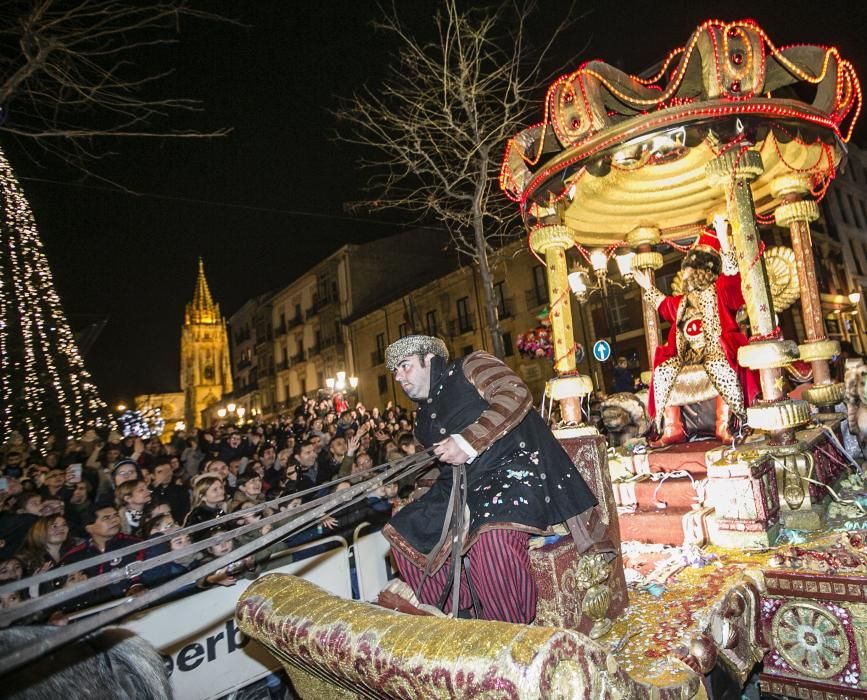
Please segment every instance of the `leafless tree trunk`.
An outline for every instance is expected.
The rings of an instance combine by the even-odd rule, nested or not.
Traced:
[[[337,137],[362,149],[361,166],[370,170],[368,185],[371,198],[349,205],[370,210],[395,208],[414,213],[420,219],[432,215],[448,227],[456,251],[470,256],[480,269],[486,314],[495,355],[504,357],[504,348],[488,255],[521,232],[517,207],[503,196],[497,187],[500,159],[507,140],[517,132],[544,96],[543,60],[569,22],[563,22],[547,34],[545,44],[535,51],[526,42],[527,23],[534,10],[534,3],[515,4],[507,1],[501,7],[458,11],[455,0],[445,0],[434,20],[437,36],[433,41],[422,41],[411,35],[392,5],[374,26],[397,40],[400,47],[396,62],[389,67],[384,83],[374,88],[366,88],[345,100],[335,115],[344,122]]]
[[[230,21],[211,13],[194,9],[184,0],[5,0],[0,7],[0,132],[12,135],[87,171],[87,163],[101,154],[94,146],[95,137],[209,138],[227,134],[225,128],[210,132],[166,129],[161,122],[173,112],[199,110],[196,100],[155,97],[155,84],[172,71],[151,68],[159,50],[176,42],[181,18]]]

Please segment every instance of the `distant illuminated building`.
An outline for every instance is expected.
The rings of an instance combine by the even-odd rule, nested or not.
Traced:
[[[180,377],[181,389],[184,395],[184,422],[188,428],[202,427],[202,411],[232,391],[232,381],[225,319],[220,314],[219,304],[214,303],[205,275],[201,257],[198,263],[198,274],[193,300],[187,305],[181,337],[181,368]]]

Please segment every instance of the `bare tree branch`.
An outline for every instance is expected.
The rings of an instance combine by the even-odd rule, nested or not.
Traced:
[[[155,97],[155,85],[173,72],[150,68],[156,51],[176,43],[181,19],[185,18],[236,23],[215,14],[193,8],[187,0],[6,0],[0,7],[0,130],[86,171],[85,163],[104,154],[93,145],[98,137],[215,138],[229,133],[230,129],[204,130],[167,128],[163,123],[172,113],[200,111],[200,103],[194,99]]]
[[[399,48],[395,63],[388,67],[386,78],[376,89],[365,88],[343,101],[335,114],[342,124],[337,138],[365,152],[358,165],[369,172],[367,187],[372,197],[347,204],[349,208],[372,210],[395,208],[415,214],[419,220],[433,216],[447,226],[456,250],[471,257],[480,267],[487,319],[496,355],[504,356],[488,255],[521,232],[517,208],[501,194],[496,184],[504,145],[537,109],[537,101],[543,97],[546,77],[542,68],[552,46],[571,21],[563,21],[547,37],[546,44],[536,51],[526,42],[526,24],[536,9],[533,0],[505,1],[500,7],[459,11],[454,0],[445,0],[435,19],[436,38],[425,42],[412,35],[399,18],[395,4],[381,10],[381,17],[373,26],[398,41]]]

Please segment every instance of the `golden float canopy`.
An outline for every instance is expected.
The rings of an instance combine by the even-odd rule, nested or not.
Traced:
[[[601,61],[591,61],[553,83],[546,96],[544,122],[518,134],[507,147],[499,184],[506,194],[519,203],[529,228],[555,217],[572,231],[577,244],[610,245],[626,240],[627,234],[640,226],[658,228],[664,240],[685,238],[725,205],[724,186],[709,184],[704,166],[727,149],[750,147],[761,154],[764,170],[751,185],[758,216],[771,212],[778,205],[769,183],[786,174],[809,179],[817,193],[822,193],[845,155],[845,144],[861,108],[861,89],[852,66],[833,48],[804,45],[777,48],[759,26],[750,20],[727,23],[713,19],[698,27],[685,46],[670,53],[655,76],[645,79],[629,75]]]

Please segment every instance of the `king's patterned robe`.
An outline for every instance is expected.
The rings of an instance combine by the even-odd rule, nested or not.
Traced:
[[[760,389],[757,372],[740,366],[737,361],[737,350],[748,342],[736,320],[736,313],[746,304],[741,289],[741,280],[733,254],[722,254],[722,272],[713,284],[699,291],[691,292],[689,301],[686,295],[665,296],[654,287],[646,291],[645,296],[656,305],[661,318],[671,323],[667,342],[657,348],[653,363],[654,371],[650,389],[648,410],[651,417],[662,414],[680,368],[685,364],[684,359],[694,354],[699,357],[698,364],[704,364],[709,377],[720,395],[739,417],[743,418],[745,407],[751,405]],[[691,348],[696,338],[700,338],[697,351]]]

